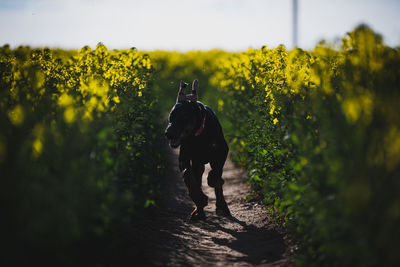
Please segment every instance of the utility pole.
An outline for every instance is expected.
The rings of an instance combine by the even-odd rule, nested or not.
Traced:
[[[294,0],[292,1],[293,9],[293,19],[292,23],[293,44],[293,48],[298,46],[298,0]]]

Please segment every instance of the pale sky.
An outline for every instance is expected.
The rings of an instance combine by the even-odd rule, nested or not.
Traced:
[[[65,48],[80,48],[86,45],[95,47],[98,42],[102,42],[110,49],[116,49],[136,47],[140,50],[153,50],[157,49],[186,51],[191,50],[206,50],[217,48],[233,51],[244,50],[250,47],[259,48],[264,45],[275,47],[280,44],[292,47],[292,0],[129,0],[0,0],[0,45],[9,44],[13,47],[21,45],[58,47]],[[299,0],[298,46],[310,50],[321,38],[331,41],[342,37],[360,23],[366,23],[374,30],[383,35],[386,44],[394,47],[400,45],[400,0]]]

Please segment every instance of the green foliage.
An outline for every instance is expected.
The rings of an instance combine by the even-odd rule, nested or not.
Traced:
[[[159,193],[159,179],[164,167],[161,142],[162,132],[158,118],[158,110],[148,85],[153,69],[148,57],[134,50],[122,51],[109,51],[100,43],[93,52],[88,46],[78,51],[68,51],[44,49],[33,50],[28,47],[22,47],[12,50],[7,46],[0,48],[0,145],[1,201],[3,205],[2,236],[7,248],[5,264],[25,264],[34,259],[44,259],[66,265],[75,265],[97,254],[91,263],[104,263],[113,248],[119,250],[113,257],[122,254],[121,250],[127,249],[122,237],[134,233],[136,226],[132,216],[140,216],[146,207],[154,205]],[[136,241],[130,240],[130,246]]]
[[[226,58],[229,53],[221,50],[213,50],[208,52],[194,51],[183,53],[176,52],[156,51],[148,53],[155,69],[153,77],[152,85],[159,101],[159,107],[165,114],[163,117],[167,114],[175,103],[178,93],[180,80],[190,83],[196,78],[199,82],[199,100],[212,108],[218,115],[222,122],[224,129],[230,128],[230,121],[225,119],[225,112],[223,112],[223,105],[222,98],[225,93],[218,90],[216,81],[213,77],[219,66],[216,64],[220,63],[216,59]],[[191,84],[187,89],[186,93],[190,93]]]
[[[100,43],[94,51],[87,47],[78,51],[20,48],[13,50],[6,46],[0,48],[0,143],[1,199],[3,206],[2,236],[10,259],[25,263],[33,256],[54,255],[50,258],[72,266],[85,256],[102,255],[96,263],[105,263],[106,251],[121,255],[132,248],[139,227],[134,218],[158,203],[159,185],[158,180],[164,167],[161,140],[164,125],[158,125],[175,102],[180,78],[188,82],[198,78],[200,100],[214,109],[222,123],[235,162],[246,169],[251,185],[301,243],[298,265],[372,266],[376,265],[393,266],[399,262],[400,188],[400,108],[400,51],[386,46],[381,37],[362,24],[349,34],[334,48],[322,44],[309,51],[298,49],[287,51],[285,47],[252,49],[245,52],[231,53],[220,51],[178,53],[158,51],[147,54],[133,50],[109,51]],[[21,249],[30,255],[20,258]]]
[[[320,45],[310,52],[297,49],[287,52],[284,48],[252,50],[231,56],[230,64],[222,64],[217,74],[221,89],[228,92],[225,106],[233,116],[231,121],[236,132],[231,147],[235,149],[235,160],[247,168],[254,189],[263,194],[265,202],[273,204],[273,210],[285,219],[285,223],[301,242],[302,248],[299,258],[299,265],[353,265],[366,266],[379,265],[392,266],[399,262],[398,250],[400,237],[398,227],[400,220],[399,190],[400,152],[399,88],[400,82],[400,51],[384,45],[381,37],[363,24],[345,37],[339,50]]]
[[[400,169],[400,126],[398,118],[400,97],[399,92],[400,50],[384,46],[381,37],[363,24],[347,35],[336,49],[321,44],[312,51],[297,49],[288,52],[282,45],[274,49],[250,49],[246,52],[232,53],[218,51],[181,53],[155,52],[150,54],[155,63],[156,75],[154,86],[163,101],[165,113],[172,106],[176,98],[179,79],[200,79],[200,99],[217,111],[231,148],[231,155],[237,164],[245,168],[255,193],[262,195],[264,200],[302,244],[298,263],[302,265],[353,265],[368,266],[380,264],[393,265],[399,261],[396,250],[399,246],[400,234],[397,228],[400,218],[400,201],[397,195],[400,185],[397,178]]]

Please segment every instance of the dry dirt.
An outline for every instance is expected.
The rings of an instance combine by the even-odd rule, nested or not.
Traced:
[[[148,262],[144,265],[157,266],[287,266],[292,266],[294,259],[293,249],[286,243],[288,239],[280,227],[267,219],[268,212],[265,206],[259,202],[247,202],[246,198],[250,193],[250,186],[244,182],[246,175],[241,169],[235,167],[229,159],[225,164],[223,176],[225,183],[223,188],[225,197],[233,217],[220,217],[215,214],[215,197],[214,190],[207,185],[206,179],[209,169],[208,163],[203,176],[203,190],[209,198],[209,205],[205,208],[206,220],[194,222],[189,221],[188,217],[194,206],[187,194],[186,187],[182,179],[182,174],[178,171],[177,158],[178,150],[172,150],[170,157],[170,164],[171,168],[168,172],[165,183],[165,192],[163,204],[156,219],[147,222],[146,229],[143,233],[150,244],[151,249],[145,252]]]

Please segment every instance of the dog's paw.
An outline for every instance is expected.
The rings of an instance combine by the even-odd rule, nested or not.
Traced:
[[[204,220],[206,217],[203,209],[195,208],[192,212],[190,216],[190,221],[195,221]]]
[[[227,205],[219,207],[217,206],[216,210],[216,214],[219,216],[221,216],[230,217],[231,215],[230,211]]]

